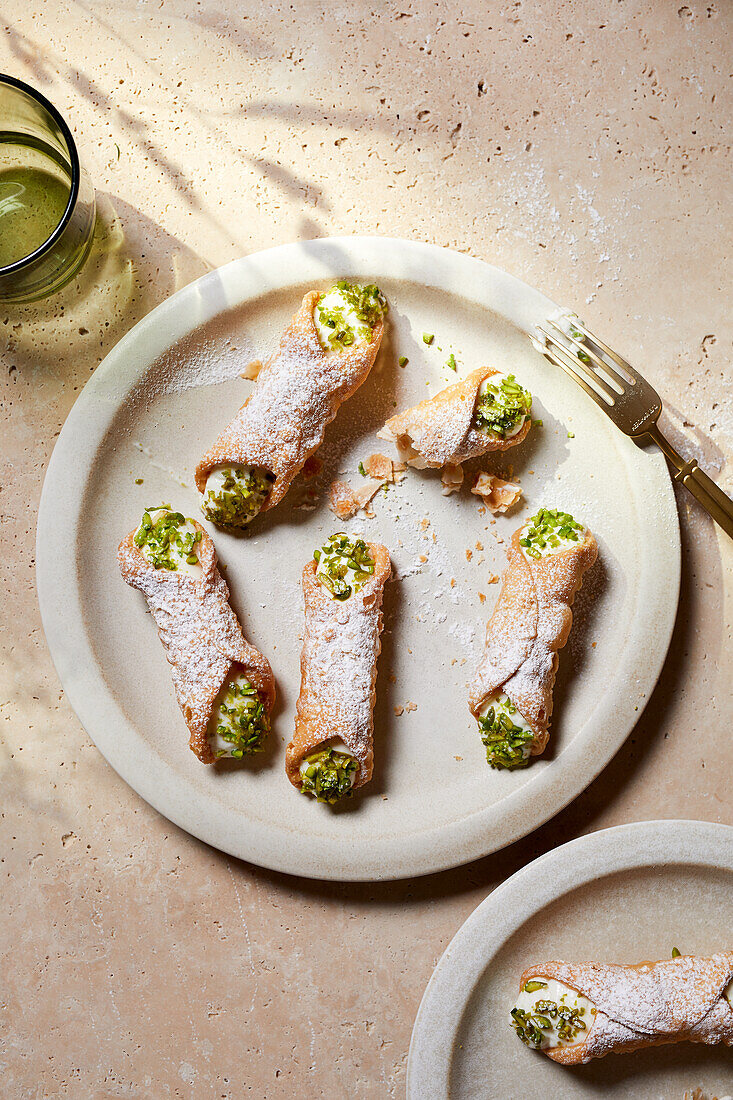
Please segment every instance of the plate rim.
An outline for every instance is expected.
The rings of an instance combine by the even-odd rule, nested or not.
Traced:
[[[678,866],[703,866],[733,872],[733,825],[696,819],[671,818],[626,823],[585,834],[550,850],[524,866],[497,886],[470,914],[455,933],[432,972],[418,1007],[411,1035],[406,1072],[406,1100],[444,1100],[449,1094],[452,1053],[463,1012],[476,986],[461,979],[466,969],[482,974],[499,949],[518,928],[540,910],[571,891],[582,887],[598,878],[642,868]],[[431,1043],[424,1037],[438,1011],[442,1029],[439,1044]],[[482,950],[463,946],[478,930],[481,934]],[[454,1010],[460,1005],[453,1017],[446,1020],[445,999]],[[465,950],[460,967],[455,971],[454,955]],[[660,848],[669,852],[669,858],[660,858]],[[482,952],[483,963],[476,957]]]
[[[340,840],[338,848],[319,837],[320,854],[284,832],[276,845],[271,830],[249,821],[250,835],[233,837],[206,810],[199,790],[179,791],[176,783],[157,780],[147,772],[160,758],[151,746],[134,745],[141,758],[136,761],[120,749],[119,730],[134,743],[141,739],[105,683],[84,626],[75,548],[89,465],[118,410],[115,399],[126,393],[158,356],[208,320],[257,297],[318,276],[303,273],[302,266],[327,264],[337,256],[343,274],[358,278],[364,270],[380,271],[386,278],[419,278],[424,286],[453,292],[492,311],[524,331],[558,308],[550,299],[515,277],[479,259],[435,245],[396,238],[354,236],[279,245],[233,261],[200,277],[154,308],[113,346],[79,395],[64,424],[48,464],[39,507],[36,547],[36,580],[42,623],[54,666],[72,708],[100,752],[125,782],[168,820],[217,849],[269,869],[311,878],[341,881],[378,881],[437,872],[488,855],[538,828],[573,800],[598,776],[631,733],[660,675],[676,619],[680,579],[680,532],[672,484],[663,455],[647,457],[646,473],[655,477],[666,531],[653,566],[666,578],[658,593],[660,622],[656,653],[639,688],[639,712],[615,724],[627,729],[623,736],[608,732],[596,742],[592,760],[574,742],[563,755],[563,767],[573,769],[577,780],[554,792],[552,765],[531,783],[535,816],[518,815],[512,796],[473,815],[411,835],[412,852],[406,856],[394,838],[364,855]],[[62,479],[67,487],[62,508],[57,491]],[[477,278],[466,288],[468,270]],[[96,418],[89,424],[89,406]]]

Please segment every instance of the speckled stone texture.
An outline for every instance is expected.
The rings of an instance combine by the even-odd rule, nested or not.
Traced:
[[[0,994],[2,1093],[10,1098],[381,1098],[402,1096],[410,1026],[432,967],[456,928],[488,891],[526,861],[584,831],[645,817],[696,817],[731,823],[731,547],[684,492],[679,495],[683,541],[682,599],[671,651],[658,688],[625,747],[590,789],[548,826],[498,856],[425,880],[380,886],[321,885],[257,870],[210,850],[161,819],[119,780],[94,748],[65,701],[45,648],[33,585],[35,518],[44,468],[65,415],[104,353],[150,308],[208,268],[275,243],[345,232],[398,235],[454,247],[499,265],[580,311],[588,323],[647,373],[667,402],[666,426],[673,440],[730,488],[732,451],[729,180],[731,6],[719,0],[650,5],[642,0],[526,0],[323,5],[181,0],[126,1],[5,0],[0,17],[0,68],[39,87],[69,118],[100,196],[101,223],[94,256],[81,280],[43,306],[0,308],[2,604],[0,711],[2,734]]]

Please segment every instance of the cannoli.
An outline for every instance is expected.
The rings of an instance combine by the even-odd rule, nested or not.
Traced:
[[[370,780],[373,767],[373,708],[375,700],[376,666],[381,646],[383,588],[392,571],[388,551],[383,545],[350,539],[343,533],[332,535],[304,568],[302,580],[305,606],[305,633],[301,659],[301,688],[297,706],[294,736],[286,751],[286,772],[292,784],[319,801],[333,803]]]
[[[118,563],[124,581],[144,593],[171,667],[176,696],[190,733],[190,748],[203,763],[212,763],[223,757],[240,758],[261,751],[270,728],[270,714],[275,698],[275,683],[268,660],[244,639],[238,619],[229,604],[229,589],[218,570],[215,549],[210,536],[196,520],[188,519],[167,504],[145,510],[140,525],[123,539],[118,550]]]
[[[530,967],[521,975],[519,995],[510,1015],[519,1038],[557,1062],[572,1066],[614,1052],[623,1052],[685,1040],[701,1043],[733,1045],[733,951],[707,957],[679,955],[670,959],[632,965],[550,962]]]
[[[460,381],[447,387],[431,398],[392,417],[377,433],[378,437],[395,443],[401,460],[416,468],[437,468],[449,464],[456,465],[490,451],[504,450],[523,442],[531,428],[531,394],[520,385],[513,374],[506,376],[488,366],[473,371]]]
[[[285,495],[295,477],[323,440],[326,427],[334,418],[340,406],[366,380],[381,344],[387,301],[376,286],[353,285],[340,281],[324,294],[309,291],[282,337],[276,351],[262,367],[248,399],[196,467],[195,478],[205,516],[219,526],[244,528],[258,513],[274,507]]]
[[[543,508],[513,535],[508,552],[508,564],[498,599],[488,624],[483,658],[469,687],[469,706],[478,723],[491,767],[511,769],[528,765],[531,756],[541,753],[546,746],[553,703],[552,694],[558,663],[558,651],[566,644],[572,624],[571,605],[585,573],[597,558],[597,543],[591,532],[565,512]]]

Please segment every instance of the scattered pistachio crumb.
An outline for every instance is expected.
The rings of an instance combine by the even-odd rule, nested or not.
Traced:
[[[358,465],[358,471],[362,476],[366,477],[366,471],[364,467],[364,465],[362,461],[360,461]]]
[[[434,339],[434,334],[424,333],[422,335],[422,341],[427,345],[431,345]]]
[[[135,482],[136,485],[140,485],[144,483],[144,479],[142,478],[137,478],[136,477]]]
[[[407,357],[405,356],[400,356],[398,360],[398,362],[400,367],[404,367],[409,361]]]
[[[575,433],[571,431],[567,431],[567,439],[571,439],[575,438]]]
[[[457,365],[455,357],[453,353],[451,353],[446,362],[446,366],[453,371],[457,371]]]

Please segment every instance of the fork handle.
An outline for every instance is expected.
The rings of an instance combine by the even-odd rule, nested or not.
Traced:
[[[685,461],[654,424],[647,433],[658,445],[675,469],[674,480],[682,483],[726,533],[729,537],[733,538],[733,502],[723,491],[698,465],[696,460]]]

